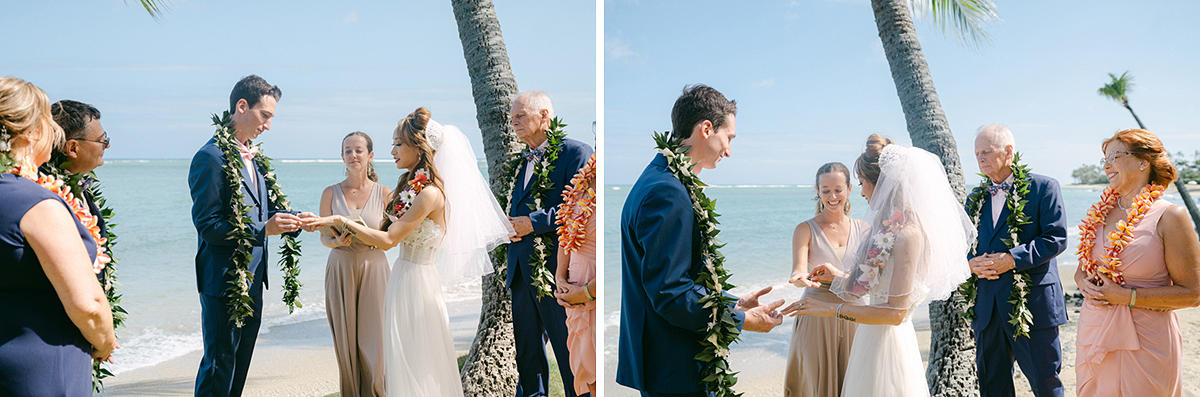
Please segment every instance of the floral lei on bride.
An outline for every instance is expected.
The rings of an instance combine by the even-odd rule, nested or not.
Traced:
[[[247,268],[252,259],[252,242],[256,237],[248,230],[253,222],[249,215],[250,209],[239,187],[243,184],[242,167],[243,162],[238,148],[230,112],[225,111],[222,116],[212,114],[212,120],[216,129],[214,136],[216,145],[222,152],[226,161],[222,168],[231,191],[229,223],[234,227],[227,239],[236,240],[236,246],[232,259],[235,267],[228,272],[232,279],[225,295],[229,300],[230,319],[238,328],[242,327],[246,318],[253,316],[252,299],[249,295],[249,289],[254,277]],[[279,253],[281,257],[279,262],[284,272],[284,291],[282,299],[291,313],[303,304],[298,300],[301,284],[298,280],[301,244],[294,236],[284,235]],[[262,175],[267,187],[270,207],[279,210],[290,211],[290,204],[283,193],[270,164],[270,159],[263,154],[260,145],[248,144],[259,149],[254,156],[254,163]]]
[[[556,117],[551,120],[549,129],[545,132],[548,143],[544,153],[534,166],[529,193],[535,202],[529,206],[532,212],[544,209],[544,203],[553,187],[553,182],[548,175],[554,168],[553,164],[562,148],[566,134],[563,127],[568,126]],[[557,253],[557,238],[539,235],[533,236],[535,251],[531,258],[531,264],[533,271],[531,285],[537,292],[537,298],[553,295],[554,275],[547,267],[547,258]],[[521,151],[512,155],[506,164],[504,173],[499,180],[502,191],[496,194],[497,201],[504,210],[505,214],[510,214],[514,200],[512,196],[518,180],[516,174],[525,160]],[[493,251],[494,263],[506,264],[508,244],[502,244]],[[496,271],[498,280],[505,280],[506,265]],[[525,151],[534,150],[528,144],[524,143]]]
[[[718,231],[716,217],[720,216],[715,211],[715,201],[708,199],[702,189],[707,186],[692,170],[693,165],[690,157],[686,155],[691,148],[669,138],[668,133],[656,133],[654,137],[658,151],[667,159],[668,168],[681,182],[690,195],[696,221],[702,234],[702,256],[704,265],[694,281],[708,292],[698,302],[711,309],[707,328],[698,331],[705,333],[702,341],[703,349],[695,358],[702,364],[701,381],[707,392],[716,397],[742,396],[731,388],[737,382],[736,373],[731,371],[728,361],[730,345],[739,340],[740,331],[733,317],[733,306],[738,300],[722,293],[735,287],[727,281],[730,275],[723,267],[724,257],[718,250],[725,245],[716,238]]]
[[[43,165],[42,169],[49,177],[62,180],[76,197],[90,196],[98,208],[106,226],[105,235],[106,242],[102,245],[98,245],[98,249],[102,248],[111,261],[103,269],[103,288],[113,316],[114,331],[122,327],[127,317],[127,312],[120,304],[121,298],[116,285],[118,260],[113,253],[117,240],[114,229],[117,224],[113,223],[114,211],[108,204],[101,191],[101,184],[96,178],[94,171],[78,174],[67,171],[68,161],[63,158],[57,156],[50,161]],[[93,388],[96,393],[101,391],[103,384],[103,379],[113,376],[111,371],[101,365],[107,366],[106,362],[93,363]]]
[[[1108,213],[1118,202],[1120,195],[1110,186],[1105,189],[1101,196],[1101,201],[1094,204],[1090,209],[1080,225],[1080,242],[1077,252],[1081,269],[1085,272],[1087,279],[1099,285],[1103,285],[1101,274],[1107,275],[1120,285],[1124,285],[1123,270],[1119,269],[1124,265],[1119,256],[1126,246],[1131,243],[1133,231],[1153,205],[1164,193],[1165,186],[1150,184],[1143,188],[1127,212],[1127,218],[1117,223],[1116,230],[1110,231],[1106,237],[1110,244],[1105,249],[1101,261],[1094,260],[1092,254],[1099,231],[1104,227]]]
[[[872,236],[865,261],[857,266],[855,270],[858,276],[853,276],[854,282],[850,287],[850,293],[860,297],[867,294],[878,285],[894,247],[896,236],[907,223],[908,216],[901,210],[895,210],[890,219],[882,221],[880,232]]]
[[[408,211],[417,196],[427,184],[429,180],[429,173],[425,170],[416,170],[413,177],[407,183],[406,188],[397,194],[393,205],[386,209],[386,213],[391,219],[393,223],[399,220],[399,218]]]
[[[1006,196],[1006,207],[1010,211],[1006,220],[1009,237],[1002,239],[1008,249],[1012,249],[1021,243],[1019,236],[1020,227],[1031,223],[1029,216],[1024,213],[1024,205],[1028,202],[1023,198],[1029,191],[1030,178],[1028,166],[1020,163],[1020,153],[1016,152],[1010,168],[1013,174],[1013,188]],[[1029,332],[1033,317],[1027,306],[1027,297],[1031,280],[1028,274],[1013,269],[1013,289],[1008,302],[1014,305],[1008,322],[1014,326],[1014,339],[1019,336],[1029,337]],[[974,225],[978,227],[982,211],[982,205],[991,179],[983,174],[979,174],[983,179],[978,186],[974,188],[968,197],[966,211]],[[965,297],[966,305],[962,317],[969,321],[975,318],[974,308],[977,298],[977,276],[973,273],[968,280],[959,286],[959,292]],[[972,241],[970,255],[975,257],[978,242]]]

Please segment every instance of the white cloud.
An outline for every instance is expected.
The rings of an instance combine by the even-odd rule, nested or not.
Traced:
[[[612,61],[624,59],[636,59],[640,57],[639,54],[632,50],[628,44],[619,38],[609,38],[605,40],[605,50],[608,60]]]
[[[353,23],[358,21],[358,17],[356,12],[352,12],[344,18],[342,22],[344,24]]]
[[[762,81],[755,83],[752,84],[752,87],[757,88],[768,87],[773,86],[774,82],[774,80],[770,78],[769,78]]]

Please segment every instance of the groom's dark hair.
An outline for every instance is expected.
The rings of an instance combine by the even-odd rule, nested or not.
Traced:
[[[239,100],[243,99],[247,101],[249,108],[253,108],[261,99],[264,96],[271,95],[277,102],[282,96],[281,90],[276,86],[270,84],[264,79],[254,74],[244,77],[235,84],[230,96],[230,113],[236,112],[236,105]]]
[[[736,101],[729,100],[721,93],[715,89],[703,84],[696,84],[684,87],[682,95],[677,99],[673,107],[671,116],[672,120],[672,140],[677,141],[689,138],[695,125],[707,120],[712,123],[714,130],[720,128],[723,124],[727,115],[737,115]]]

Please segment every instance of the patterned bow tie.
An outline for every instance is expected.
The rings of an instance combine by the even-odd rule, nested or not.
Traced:
[[[95,178],[85,177],[80,182],[80,186],[81,186],[83,190],[89,190],[94,183],[95,183]]]
[[[250,146],[248,149],[244,147],[239,147],[239,153],[244,161],[253,161],[254,156],[258,154],[259,150],[257,146]]]
[[[998,192],[1002,191],[1007,192],[1011,190],[1013,184],[1006,182],[999,184],[993,184],[987,187],[988,192],[993,196],[997,194]]]
[[[541,160],[544,156],[546,152],[546,147],[539,147],[537,148],[531,149],[523,152],[522,154],[526,161],[536,161]]]

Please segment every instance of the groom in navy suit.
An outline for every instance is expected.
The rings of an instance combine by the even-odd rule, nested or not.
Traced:
[[[706,396],[700,378],[701,364],[694,358],[702,349],[701,340],[711,311],[697,301],[708,291],[693,282],[702,267],[700,230],[695,220],[690,197],[681,181],[670,171],[665,157],[659,153],[645,170],[631,190],[624,204],[621,222],[622,265],[619,358],[616,379],[618,383],[639,390],[643,396]],[[704,85],[688,86],[675,103],[672,112],[672,139],[692,148],[689,153],[694,165],[693,172],[715,168],[720,159],[731,156],[731,141],[735,136],[736,104],[714,89]],[[758,297],[770,291],[769,287],[741,298],[734,309],[734,319],[743,331],[767,332],[782,322],[782,316],[774,310],[783,304],[782,300],[766,305],[758,305]]]
[[[197,285],[200,295],[204,353],[198,372],[195,388],[195,396],[241,396],[261,322],[262,293],[266,280],[266,236],[299,232],[303,218],[315,217],[310,213],[297,214],[271,208],[266,185],[261,172],[253,163],[251,151],[247,143],[269,129],[281,91],[254,74],[239,80],[229,98],[236,139],[243,147],[242,186],[231,187],[224,174],[225,156],[212,138],[196,154],[191,163],[188,180],[193,201],[192,218],[199,238],[196,262]],[[248,270],[254,275],[250,290],[253,313],[239,329],[230,319],[225,292],[232,277],[228,273],[234,265],[232,259],[237,241],[228,239],[228,234],[233,228],[228,219],[232,210],[230,203],[233,188],[240,189],[250,210],[250,230],[256,237]]]
[[[569,358],[565,310],[552,295],[538,299],[537,293],[531,286],[533,269],[530,261],[535,253],[533,236],[540,235],[550,242],[557,243],[555,218],[559,204],[563,202],[562,193],[572,178],[586,163],[594,151],[591,147],[577,140],[566,138],[547,176],[553,186],[542,201],[541,209],[533,210],[534,198],[529,187],[537,176],[533,175],[534,161],[541,160],[530,155],[517,171],[508,215],[516,234],[507,251],[506,287],[511,291],[513,322],[519,380],[516,396],[547,396],[549,392],[549,369],[545,349],[545,336],[552,345],[566,394],[570,397],[576,396]],[[546,133],[554,116],[553,106],[547,94],[537,89],[517,95],[511,107],[511,122],[517,136],[537,152],[549,144]],[[546,266],[552,273],[557,265],[557,257],[552,246],[546,259]]]
[[[1013,173],[1011,169],[1015,152],[1013,134],[1001,124],[982,127],[975,141],[975,152],[981,173],[987,176],[995,187],[984,194],[978,225],[977,256],[969,260],[972,271],[978,278],[974,320],[972,324],[977,344],[976,356],[981,396],[1015,396],[1012,374],[1014,358],[1028,379],[1035,396],[1063,396],[1063,386],[1059,376],[1062,361],[1058,327],[1067,322],[1063,290],[1055,257],[1066,249],[1066,224],[1064,206],[1058,182],[1053,178],[1031,173],[1024,211],[1031,222],[1019,229],[1019,245],[1009,249],[1002,239],[1009,237],[1008,217],[1010,212],[1005,203],[1007,195],[1012,194]],[[1022,272],[1030,277],[1027,306],[1033,317],[1028,336],[1014,336],[1014,325],[1009,323],[1013,305],[1009,301],[1014,285],[1014,272]]]

